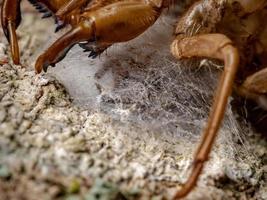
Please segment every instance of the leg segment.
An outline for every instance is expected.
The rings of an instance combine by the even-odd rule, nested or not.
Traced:
[[[181,38],[177,37],[172,44],[171,49],[173,55],[179,59],[185,58],[198,57],[205,57],[219,59],[224,61],[225,65],[224,71],[221,78],[219,85],[216,92],[214,101],[209,117],[206,128],[204,132],[202,140],[200,145],[197,150],[194,161],[192,172],[189,178],[181,190],[177,192],[174,199],[178,199],[187,195],[194,187],[203,168],[204,164],[207,160],[216,136],[220,125],[223,118],[228,98],[231,93],[232,88],[234,81],[235,76],[239,63],[239,55],[237,50],[232,44],[231,40],[225,36],[221,34],[207,34],[191,37]]]
[[[129,1],[122,1],[105,6],[94,11],[83,12],[82,15],[79,15],[79,20],[81,20],[78,25],[74,24],[72,29],[62,37],[60,38],[39,57],[36,63],[35,68],[37,73],[41,73],[42,69],[46,70],[48,65],[53,65],[63,58],[68,50],[75,44],[87,41],[90,42],[96,42],[98,47],[105,47],[102,49],[97,49],[102,51],[110,45],[115,43],[128,41],[136,37],[142,33],[148,28],[157,20],[161,13],[162,8],[155,7],[150,4]]]
[[[66,3],[56,12],[56,16],[60,19],[64,16],[70,13],[74,10],[78,8],[81,8],[82,6],[87,4],[90,0],[69,0],[71,1],[67,1],[67,3]]]
[[[53,43],[43,54],[39,56],[36,62],[35,67],[36,72],[39,73],[43,70],[46,71],[48,66],[50,65],[54,65],[65,57],[66,54],[72,46],[80,42],[86,41],[92,39],[93,37],[93,26],[91,26],[89,21],[86,21],[82,22],[77,26],[73,28]]]
[[[260,93],[262,94],[267,93],[267,68],[265,68],[253,74],[246,79],[242,86],[248,90],[255,93]]]
[[[1,20],[3,31],[6,37],[10,44],[12,57],[14,64],[19,64],[20,62],[19,48],[17,39],[16,30],[19,25],[21,21],[20,4],[20,0],[14,0],[16,1],[10,0],[5,0],[2,2],[1,15]]]
[[[80,13],[84,5],[85,6],[88,2],[90,0],[70,0],[65,3],[59,8],[55,14],[57,26],[55,30],[55,32],[56,32],[62,28],[66,26],[66,24],[73,24],[71,14],[73,14],[74,10],[76,15]],[[74,20],[75,22],[77,21],[75,20]]]
[[[235,91],[241,96],[252,100],[256,102],[260,106],[264,109],[267,110],[267,68],[265,68],[248,77],[241,86],[237,87]]]

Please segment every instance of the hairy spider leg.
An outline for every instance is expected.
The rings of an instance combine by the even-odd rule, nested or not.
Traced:
[[[179,59],[195,57],[202,57],[213,58],[218,59],[224,61],[225,67],[218,86],[213,103],[208,120],[206,127],[203,134],[201,142],[198,148],[194,159],[193,168],[189,178],[183,186],[180,191],[177,192],[174,199],[178,199],[183,197],[187,195],[195,186],[199,176],[203,168],[205,162],[209,159],[209,155],[213,144],[215,140],[219,127],[223,119],[225,110],[227,105],[227,100],[231,93],[239,63],[239,54],[237,48],[234,47],[231,40],[223,34],[218,34],[207,34],[199,35],[191,37],[186,37],[179,35],[177,37],[174,41],[171,46],[171,50],[174,56]]]

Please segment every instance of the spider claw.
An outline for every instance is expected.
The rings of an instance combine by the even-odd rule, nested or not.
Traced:
[[[44,63],[42,69],[43,67],[44,72],[47,72],[48,66],[51,65],[47,62]]]
[[[61,25],[57,25],[57,27],[55,29],[55,33],[59,31],[59,30],[65,26]]]
[[[99,54],[95,54],[90,58],[94,59],[97,58]]]
[[[45,59],[45,57],[41,55],[40,58],[39,56],[35,64],[35,70],[37,74],[42,72],[42,70],[45,72],[47,72],[48,66],[50,65],[49,61]]]
[[[79,43],[79,46],[84,49],[83,52],[89,52],[90,50],[90,55],[89,53],[88,57],[94,59],[98,57],[96,56],[98,56],[108,47],[99,47],[95,45],[97,44],[93,44],[89,42],[85,43]]]
[[[89,55],[88,54],[89,59],[91,57],[93,59],[97,57],[98,55],[95,51],[91,51]]]
[[[56,19],[56,23],[57,25],[55,30],[55,34],[57,32],[65,26],[64,22],[61,21]]]
[[[63,56],[62,56],[58,58],[56,59],[58,60],[51,61],[51,58],[47,57],[47,55],[41,55],[37,60],[35,66],[36,73],[41,73],[42,69],[46,73],[49,66],[54,67],[55,67],[57,62],[58,62],[63,58],[65,57]]]

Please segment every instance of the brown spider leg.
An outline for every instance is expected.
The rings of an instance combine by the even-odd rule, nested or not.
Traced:
[[[61,7],[60,8],[56,13],[56,16],[60,18],[63,16],[67,15],[68,14],[72,11],[77,8],[81,8],[82,6],[87,4],[90,0],[70,0]]]
[[[207,160],[216,136],[220,125],[223,118],[228,98],[231,93],[232,87],[234,82],[235,76],[239,63],[239,55],[238,51],[232,44],[231,40],[222,34],[207,34],[191,37],[187,37],[183,38],[177,37],[172,44],[171,48],[172,54],[178,58],[178,59],[196,57],[205,57],[219,59],[224,61],[225,65],[224,71],[221,78],[219,85],[216,92],[214,102],[211,110],[206,128],[204,132],[203,137],[197,151],[195,156],[193,168],[191,174],[189,178],[180,191],[177,192],[174,199],[178,199],[183,197],[187,195],[194,187],[203,168],[204,164]]]
[[[260,106],[267,111],[267,68],[265,68],[253,74],[246,78],[246,79],[242,85],[235,88],[235,92],[239,95],[252,100],[256,102]]]
[[[93,29],[89,21],[85,21],[87,22],[82,22],[77,26],[73,28],[53,43],[43,54],[39,56],[36,62],[35,67],[36,73],[40,73],[42,70],[46,71],[48,66],[51,65],[53,66],[58,62],[63,59],[71,47],[77,43],[84,41],[89,40],[94,37],[93,36]]]
[[[3,31],[10,45],[12,57],[14,64],[19,64],[20,60],[19,47],[16,33],[16,29],[19,25],[21,20],[20,5],[20,0],[14,0],[16,1],[8,0],[4,0],[2,4],[1,13],[1,20]]]
[[[246,79],[242,85],[243,87],[252,92],[264,94],[265,93],[267,93],[267,68],[263,68],[263,69],[253,74],[246,78]]]

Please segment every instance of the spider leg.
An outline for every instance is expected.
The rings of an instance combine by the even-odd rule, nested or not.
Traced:
[[[68,1],[61,7],[59,9],[56,13],[56,16],[59,18],[63,17],[63,16],[68,14],[73,11],[73,10],[77,8],[81,8],[82,6],[87,4],[87,3],[91,1],[92,0],[71,0],[69,1]]]
[[[265,68],[247,77],[243,84],[240,86],[235,88],[235,90],[239,95],[249,99],[253,100],[259,104],[263,109],[267,110],[267,95],[266,97],[267,91],[267,68]]]
[[[253,74],[246,78],[246,79],[242,85],[243,87],[252,92],[259,93],[267,93],[267,68],[265,68]]]
[[[79,20],[78,24],[73,24],[72,29],[60,38],[49,47],[37,60],[35,67],[37,73],[41,73],[42,69],[46,70],[49,65],[54,65],[62,59],[73,45],[88,41],[97,41],[98,44],[107,44],[105,48],[115,43],[128,41],[136,37],[142,33],[156,21],[160,15],[163,7],[156,7],[153,5],[146,3],[122,1],[120,2],[114,3],[98,9],[94,11],[85,12],[76,16]]]
[[[55,30],[55,32],[59,32],[58,31],[66,26],[66,24],[70,23],[70,24],[72,23],[71,20],[70,14],[76,9],[78,10],[74,11],[78,13],[82,10],[84,4],[85,5],[91,0],[71,0],[69,1],[68,1],[59,7],[55,14],[55,18],[57,26]]]
[[[16,32],[17,27],[20,25],[21,19],[21,15],[20,6],[21,0],[3,0],[1,10],[1,20],[3,31],[9,43],[10,43],[11,53],[14,64],[19,64],[20,62],[20,57],[18,41],[17,37]],[[44,18],[47,17],[54,15],[54,14],[57,10],[63,6],[64,9],[64,6],[63,1],[59,1],[53,0],[49,1],[45,0],[29,0],[30,3],[40,12],[44,13]],[[55,30],[58,30],[64,26],[64,22],[63,22],[56,20],[57,25],[57,29]]]
[[[206,127],[204,131],[202,139],[195,156],[193,168],[191,174],[189,178],[180,191],[177,192],[174,199],[178,199],[187,195],[194,187],[203,168],[204,164],[208,159],[210,151],[215,139],[220,125],[223,118],[228,98],[231,93],[232,87],[234,82],[235,76],[239,63],[239,54],[237,49],[233,45],[230,39],[228,39],[225,35],[221,34],[206,34],[190,37],[183,37],[177,36],[176,40],[172,43],[171,48],[173,55],[179,59],[195,57],[203,57],[219,59],[224,61],[225,67],[218,87],[215,96],[213,104]]]
[[[16,32],[16,30],[19,25],[21,21],[21,19],[20,4],[21,0],[14,0],[16,1],[10,0],[5,0],[2,2],[1,15],[1,20],[3,31],[10,45],[12,57],[14,64],[19,64],[20,62],[20,58],[18,42]]]
[[[72,46],[78,43],[89,40],[94,37],[93,36],[93,30],[92,26],[90,26],[88,21],[84,21],[79,24],[66,33],[52,44],[43,54],[39,56],[36,62],[35,67],[36,73],[40,73],[42,70],[46,71],[49,65],[53,66],[58,62],[63,59]]]

